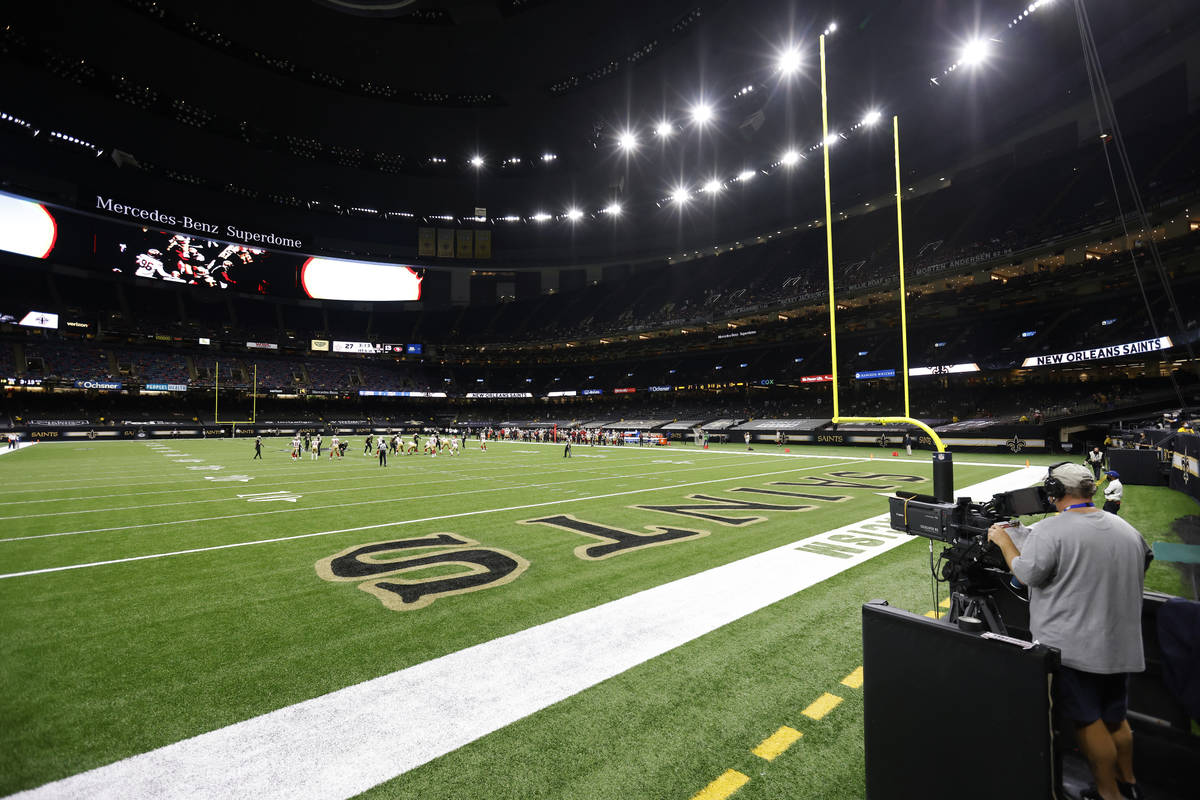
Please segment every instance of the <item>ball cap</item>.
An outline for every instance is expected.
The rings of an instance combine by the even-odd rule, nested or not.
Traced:
[[[1069,492],[1078,491],[1085,482],[1093,484],[1093,488],[1089,492],[1094,491],[1095,478],[1093,472],[1087,467],[1080,464],[1068,463],[1057,466],[1050,470],[1050,476],[1062,482],[1065,489]]]
[[[1110,470],[1105,472],[1106,475],[1111,478],[1119,479],[1119,473],[1116,471]]]

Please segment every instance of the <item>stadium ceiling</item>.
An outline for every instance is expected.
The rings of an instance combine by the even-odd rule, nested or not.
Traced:
[[[220,0],[99,0],[87,3],[45,0],[14,9],[5,42],[34,81],[16,81],[2,111],[40,117],[80,138],[184,171],[237,173],[239,183],[264,189],[304,180],[317,192],[353,203],[356,191],[393,192],[400,203],[538,207],[550,198],[598,210],[617,199],[660,198],[782,166],[800,170],[821,145],[817,37],[827,31],[832,142],[861,141],[855,157],[837,166],[845,180],[879,160],[886,178],[891,126],[864,124],[873,115],[902,118],[906,164],[927,171],[1013,138],[1086,88],[1071,0],[928,2],[924,0],[846,0],[816,3],[757,0],[617,0],[587,4],[565,0]],[[1089,5],[1106,58],[1118,65],[1195,29],[1182,4],[1092,0]],[[700,124],[691,114],[699,104],[710,108],[712,119]],[[285,158],[256,157],[266,142]],[[326,162],[306,176],[315,152]],[[71,102],[83,90],[94,102]]]

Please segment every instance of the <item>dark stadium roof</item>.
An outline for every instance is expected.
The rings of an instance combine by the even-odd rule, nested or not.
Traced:
[[[298,206],[312,200],[460,215],[482,206],[492,214],[564,213],[571,206],[595,214],[614,201],[651,208],[682,187],[696,197],[709,180],[746,192],[736,175],[785,173],[752,189],[777,204],[819,196],[821,128],[817,37],[828,28],[830,129],[841,133],[833,168],[838,185],[875,193],[889,184],[891,157],[890,115],[900,114],[905,165],[910,174],[928,174],[1022,135],[1062,105],[1088,96],[1073,5],[1065,0],[982,2],[863,0],[815,3],[717,0],[570,2],[564,0],[361,0],[271,1],[98,0],[86,3],[46,0],[10,10],[14,20],[0,35],[11,74],[0,108],[186,177],[218,175],[236,193],[294,197]],[[1110,79],[1162,48],[1195,33],[1183,4],[1104,1],[1088,3]],[[976,37],[988,42],[990,56],[979,65],[956,64],[966,43]],[[776,57],[792,46],[799,50],[799,72],[781,76]],[[714,119],[703,127],[688,120],[689,108],[701,101],[712,105]],[[665,143],[653,129],[664,118],[677,127]],[[626,130],[637,136],[638,147],[626,153],[617,142]],[[786,151],[794,148],[807,161],[780,165]],[[873,110],[883,115],[878,125],[859,124]]]

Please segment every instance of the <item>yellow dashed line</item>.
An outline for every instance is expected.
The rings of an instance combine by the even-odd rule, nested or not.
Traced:
[[[788,726],[782,726],[773,734],[758,745],[751,753],[767,761],[772,761],[787,749],[804,734]]]
[[[951,598],[946,598],[939,603],[939,607],[946,610],[950,609],[951,603]]]
[[[924,616],[930,618],[934,619],[938,619],[941,617],[937,609],[925,612]]]
[[[805,709],[801,714],[815,720],[820,720],[836,707],[842,702],[842,698],[829,693],[825,693]]]
[[[737,770],[729,769],[693,796],[690,800],[724,800],[735,793],[751,779]],[[801,732],[788,726],[782,726],[753,749],[752,754],[767,761],[772,761],[785,751],[803,736]],[[800,713],[813,720],[821,720],[844,701],[842,697],[825,692]],[[860,688],[863,684],[863,667],[860,665],[842,679],[841,684],[850,688]],[[935,616],[937,612],[929,612],[928,616]]]
[[[749,781],[749,777],[733,769],[727,771],[699,792],[693,796],[692,800],[723,800],[733,794]]]

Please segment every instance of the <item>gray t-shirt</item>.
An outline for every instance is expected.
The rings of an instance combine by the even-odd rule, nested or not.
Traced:
[[[1068,511],[1039,522],[1013,537],[1022,554],[1013,561],[1012,571],[1020,581],[1030,587],[1030,626],[1033,637],[1040,642],[1060,649],[1064,665],[1087,672],[1105,674],[1143,671],[1144,665],[1141,631],[1142,596],[1147,545],[1137,530],[1120,517],[1098,510],[1086,512]]]

